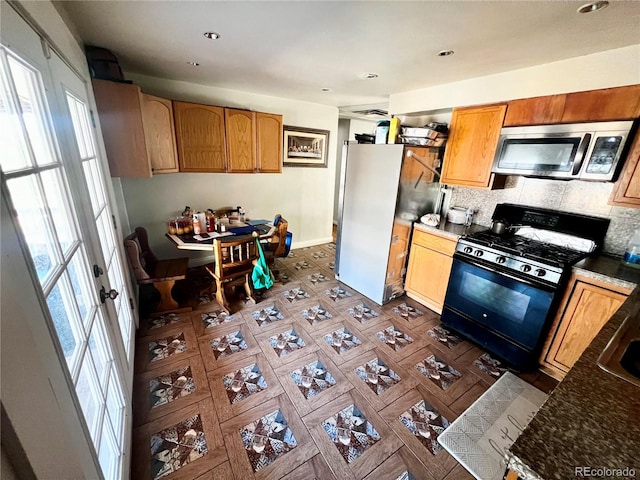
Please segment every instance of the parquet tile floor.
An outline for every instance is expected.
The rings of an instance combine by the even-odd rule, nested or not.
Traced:
[[[261,296],[257,304],[238,302],[227,316],[208,292],[194,292],[194,312],[141,319],[135,364],[132,478],[144,480],[182,480],[317,479],[399,479],[452,480],[473,478],[437,443],[437,436],[470,405],[505,371],[479,348],[441,328],[438,315],[404,296],[381,307],[333,278],[334,243],[292,251],[288,258],[278,260],[279,282]],[[554,387],[553,381],[537,372],[522,377],[547,392]]]

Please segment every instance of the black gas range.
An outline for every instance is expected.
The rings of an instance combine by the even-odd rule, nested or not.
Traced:
[[[442,315],[442,323],[475,341],[516,368],[525,369],[537,364],[538,354],[573,264],[600,251],[609,225],[608,219],[546,209],[510,204],[498,204],[492,218],[519,226],[514,233],[498,235],[488,230],[462,237],[457,245]]]

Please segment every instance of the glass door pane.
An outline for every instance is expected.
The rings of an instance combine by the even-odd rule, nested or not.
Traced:
[[[50,110],[55,111],[58,125],[72,125],[65,94],[43,86],[52,84],[49,74],[52,70],[43,57],[36,67],[0,44],[0,120],[2,147],[9,155],[1,155],[2,187],[6,190],[10,208],[14,211],[41,287],[61,357],[64,357],[96,455],[106,479],[122,478],[128,470],[124,462],[129,446],[129,430],[125,425],[131,413],[130,385],[132,373],[129,360],[132,356],[133,322],[127,300],[129,293],[122,276],[114,230],[103,225],[106,249],[102,258],[103,243],[93,240],[86,227],[80,228],[80,218],[109,219],[111,213],[104,186],[104,178],[94,174],[88,187],[91,192],[91,205],[82,199],[86,193],[71,180],[83,175],[84,165],[73,162],[76,145],[55,129]],[[98,295],[100,280],[93,279],[92,264],[109,265],[102,281],[107,287],[118,289],[121,294],[119,303],[115,307],[102,305]],[[79,118],[78,148],[95,163],[87,168],[101,172],[86,117]],[[54,53],[49,63],[56,61],[74,75]],[[118,334],[110,333],[109,325],[113,325]],[[73,105],[77,115],[82,106]]]
[[[127,292],[128,288],[121,266],[122,262],[115,235],[113,224],[113,216],[105,194],[104,185],[105,180],[97,161],[95,145],[93,135],[88,128],[89,114],[86,102],[77,95],[67,90],[66,98],[73,125],[76,142],[83,168],[85,182],[90,194],[93,212],[94,224],[98,226],[98,238],[105,264],[110,286],[118,292]],[[133,359],[132,354],[133,320],[127,295],[119,295],[114,302],[121,337],[127,359],[130,365]]]

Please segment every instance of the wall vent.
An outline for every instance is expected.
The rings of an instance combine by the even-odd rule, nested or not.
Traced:
[[[365,110],[353,111],[350,113],[368,116],[379,116],[386,117],[389,115],[387,111],[379,109],[367,109]]]

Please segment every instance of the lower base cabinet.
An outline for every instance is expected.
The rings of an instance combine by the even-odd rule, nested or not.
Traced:
[[[420,230],[415,230],[410,250],[409,261],[405,285],[405,290],[408,296],[421,303],[437,313],[442,313],[445,296],[453,261],[452,257],[457,241],[434,234],[430,234]]]
[[[574,273],[570,279],[567,289],[562,299],[556,316],[553,322],[540,359],[541,370],[555,378],[561,380],[581,355],[601,329],[624,302],[631,291],[622,287],[600,281]]]

